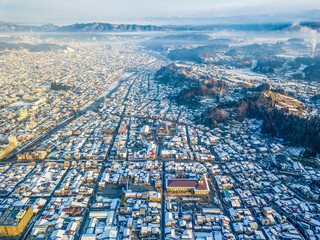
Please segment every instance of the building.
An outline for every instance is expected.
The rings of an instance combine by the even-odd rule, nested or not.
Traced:
[[[31,219],[33,214],[32,207],[30,206],[15,206],[8,208],[3,214],[0,219],[0,236],[19,236],[24,230],[28,224]]]
[[[179,194],[183,194],[190,193],[198,195],[208,195],[210,191],[207,179],[205,175],[198,180],[196,179],[167,179],[166,184],[168,193]]]
[[[146,135],[150,133],[150,126],[148,125],[144,125],[140,131],[140,133]]]
[[[27,118],[28,114],[27,109],[23,109],[19,111],[19,114],[18,121],[21,121]]]
[[[6,145],[1,145],[0,148],[0,159],[5,157],[6,156],[18,146],[17,138],[14,136],[9,136],[7,140],[8,140],[8,144]]]
[[[122,125],[119,127],[118,134],[122,134],[126,133],[127,129],[127,126],[126,125]]]

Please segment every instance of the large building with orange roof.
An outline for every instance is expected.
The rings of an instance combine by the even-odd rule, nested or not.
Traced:
[[[208,182],[206,177],[205,175],[198,179],[167,179],[166,182],[166,188],[168,193],[177,194],[189,194],[187,193],[198,195],[208,195],[210,192],[210,190]]]

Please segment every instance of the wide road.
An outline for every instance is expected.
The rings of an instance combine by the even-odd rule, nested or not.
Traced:
[[[161,229],[161,240],[165,240],[165,162],[162,162],[162,185],[161,202],[161,223],[160,227]]]

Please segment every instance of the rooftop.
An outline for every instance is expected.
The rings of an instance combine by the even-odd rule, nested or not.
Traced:
[[[206,177],[203,177],[203,180],[191,179],[168,179],[167,182],[167,188],[193,188],[198,191],[200,190],[205,191],[209,190]]]
[[[15,226],[19,224],[24,215],[30,207],[31,206],[15,206],[11,207],[4,212],[0,219],[0,226]]]

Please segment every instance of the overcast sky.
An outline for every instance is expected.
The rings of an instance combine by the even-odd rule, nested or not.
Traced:
[[[284,13],[307,11],[313,9],[320,9],[320,0],[0,0],[0,20],[6,22],[37,24],[51,23],[60,25],[81,22],[134,22],[147,17],[202,17],[225,16],[250,15],[261,14]]]

